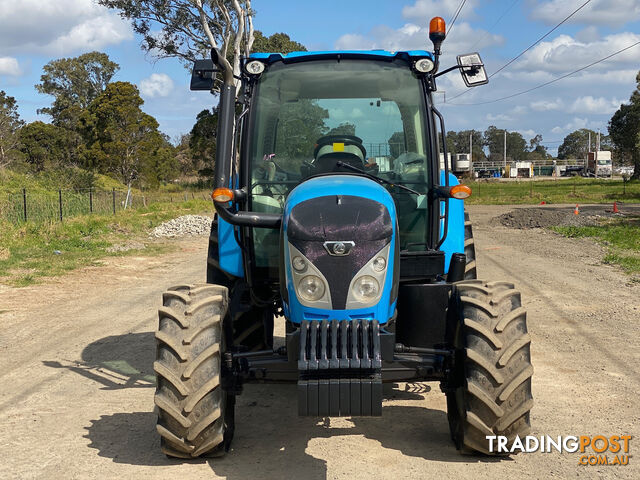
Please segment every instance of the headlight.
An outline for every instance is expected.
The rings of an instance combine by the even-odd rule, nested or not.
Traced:
[[[248,73],[252,75],[258,75],[262,73],[265,69],[265,64],[259,61],[256,60],[248,62],[245,66],[245,68]]]
[[[306,268],[307,264],[303,257],[297,256],[293,258],[292,263],[293,268],[298,272],[302,272],[307,269]]]
[[[367,302],[377,297],[380,291],[380,286],[377,280],[373,276],[365,275],[358,278],[354,283],[352,288],[354,297],[361,302]]]
[[[434,69],[434,63],[430,59],[424,58],[415,62],[414,66],[417,71],[423,73],[427,73]]]
[[[319,301],[323,296],[325,292],[325,288],[322,279],[314,275],[307,275],[298,282],[297,290],[300,297],[309,302]]]
[[[375,272],[381,272],[384,270],[386,266],[386,262],[385,258],[380,256],[376,258],[373,262],[372,267]]]

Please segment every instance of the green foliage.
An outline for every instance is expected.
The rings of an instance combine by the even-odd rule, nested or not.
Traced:
[[[388,140],[389,150],[391,157],[396,158],[406,151],[404,132],[398,131],[399,132],[394,132]]]
[[[297,51],[307,51],[305,46],[293,40],[286,33],[275,33],[268,37],[266,37],[259,31],[255,31],[254,34],[255,37],[252,52],[272,53],[280,53],[285,54]]]
[[[76,163],[78,147],[77,134],[67,129],[39,121],[35,121],[22,127],[19,132],[20,146],[24,160],[30,167],[30,171],[39,172],[48,169],[70,166]]]
[[[171,248],[165,243],[150,242],[148,236],[150,230],[164,221],[185,214],[213,214],[210,201],[200,200],[190,200],[185,202],[163,203],[156,203],[146,208],[119,212],[117,216],[107,215],[82,216],[61,222],[47,223],[29,223],[17,226],[0,219],[0,283],[18,286],[23,286],[39,282],[46,277],[61,275],[78,267],[95,264],[98,259],[110,256],[132,254],[153,255]],[[125,246],[125,252],[110,248],[115,245]]]
[[[327,135],[347,135],[356,136],[356,127],[353,123],[345,122],[331,129],[327,133]]]
[[[539,204],[542,200],[549,204],[602,203],[611,203],[615,201],[640,202],[640,181],[634,181],[627,183],[625,188],[622,180],[592,179],[577,177],[571,179],[550,181],[472,181],[467,183],[471,188],[474,194],[464,202],[471,204],[499,204],[503,205],[522,204]]]
[[[143,102],[139,95],[137,87],[127,82],[115,82],[108,85],[103,93],[92,102],[81,117],[81,124],[87,140],[87,150],[84,157],[86,166],[96,169],[102,173],[112,173],[126,185],[131,185],[134,180],[138,180],[144,173],[151,171],[153,165],[163,165],[163,173],[157,172],[160,177],[148,179],[152,184],[162,177],[166,180],[177,173],[177,164],[169,165],[166,158],[166,150],[169,146],[158,130],[158,122],[140,109]]]
[[[590,151],[596,151],[597,132],[589,129],[583,128],[570,133],[564,138],[563,142],[558,149],[558,159],[583,159],[587,157],[587,147],[589,143],[589,134],[591,137]],[[611,150],[611,139],[605,135],[601,135],[600,150]]]
[[[281,121],[278,125],[275,150],[280,160],[279,164],[284,168],[297,168],[300,164],[300,160],[309,157],[309,145],[313,145],[321,136],[326,135],[327,129],[323,121],[330,116],[327,110],[319,106],[315,100],[299,99],[299,100],[283,104],[280,115]]]
[[[622,156],[630,158],[635,167],[633,178],[640,179],[640,70],[636,77],[637,86],[631,95],[629,104],[622,104],[614,114],[610,120],[608,129],[612,140],[618,151]]]
[[[75,129],[77,119],[83,110],[87,108],[93,100],[102,93],[113,76],[119,69],[119,65],[111,61],[107,54],[93,51],[74,58],[64,58],[51,61],[43,67],[44,72],[41,78],[41,83],[35,86],[40,93],[54,96],[53,106],[38,110],[38,113],[44,113],[52,116],[54,124],[71,129]]]
[[[196,118],[196,122],[191,130],[189,140],[189,146],[192,158],[192,170],[199,171],[204,168],[212,166],[216,150],[216,138],[218,118],[218,111],[216,107],[213,111],[208,110],[204,110],[199,113]]]
[[[18,131],[24,122],[19,118],[17,102],[14,97],[7,95],[5,91],[0,90],[0,169],[7,166],[16,158],[17,148],[19,142],[18,135]]]
[[[469,153],[469,143],[470,135],[472,135],[473,151],[473,161],[483,161],[487,159],[483,149],[484,141],[482,132],[474,130],[464,130],[459,132],[451,131],[447,132],[447,147],[452,154],[457,153]]]

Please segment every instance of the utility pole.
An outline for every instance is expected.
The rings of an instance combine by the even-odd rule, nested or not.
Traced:
[[[507,132],[505,128],[504,133],[504,163],[505,173],[506,171],[506,167],[507,149]]]
[[[473,129],[470,133],[470,139],[469,137],[470,142],[469,153],[469,161],[470,171],[473,176],[473,169],[472,150],[473,142],[472,144],[473,133]]]

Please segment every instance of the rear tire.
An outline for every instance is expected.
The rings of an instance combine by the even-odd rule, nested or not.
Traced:
[[[472,223],[468,214],[465,210],[464,215],[464,224],[465,236],[464,251],[466,258],[466,262],[464,280],[472,280],[477,278],[475,246],[472,227]]]
[[[458,449],[465,453],[479,452],[496,456],[497,452],[489,452],[486,435],[503,435],[509,438],[508,448],[516,436],[524,437],[530,430],[530,411],[533,405],[531,382],[533,371],[530,354],[530,337],[527,331],[526,312],[521,305],[520,294],[511,283],[474,281],[456,283],[461,313],[461,319],[455,341],[456,359],[453,376],[447,396],[448,417],[452,438]]]
[[[159,328],[156,334],[157,348],[154,366],[157,384],[154,400],[157,408],[157,430],[161,437],[162,452],[171,457],[190,458],[223,454],[233,431],[233,413],[234,397],[223,390],[223,377],[222,358],[225,348],[222,324],[227,313],[228,301],[227,287],[203,284],[173,287],[163,294],[163,306],[159,311]]]
[[[271,314],[264,308],[252,306],[248,311],[230,311],[233,329],[233,346],[251,351],[262,350],[272,348],[272,335],[266,334],[264,317]],[[225,286],[229,289],[229,297],[233,298],[237,285],[242,280],[224,271],[220,266],[219,257],[218,224],[217,218],[212,221],[209,241],[207,267],[207,283]],[[251,305],[251,298],[243,298],[241,304]],[[247,291],[244,296],[248,297]]]

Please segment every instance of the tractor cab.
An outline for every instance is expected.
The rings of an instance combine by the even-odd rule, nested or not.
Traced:
[[[438,76],[458,69],[469,87],[488,82],[478,53],[458,56],[457,65],[439,72],[440,45],[445,36],[444,20],[436,16],[429,25],[434,51],[337,51],[280,53],[255,53],[243,60],[239,86],[228,62],[214,48],[211,60],[196,61],[191,84],[195,90],[212,90],[217,74],[221,77],[213,200],[218,217],[212,223],[205,285],[175,287],[165,293],[158,334],[157,379],[158,428],[165,453],[179,458],[215,454],[228,449],[233,432],[235,399],[245,382],[296,382],[299,414],[307,416],[381,416],[384,381],[439,381],[445,394],[452,437],[459,449],[488,452],[485,432],[513,436],[528,429],[531,404],[529,340],[519,294],[510,283],[476,281],[475,252],[471,227],[462,202],[472,192],[439,164],[440,142],[446,159],[444,119],[431,100]],[[274,341],[274,317],[285,321],[285,337]]]

